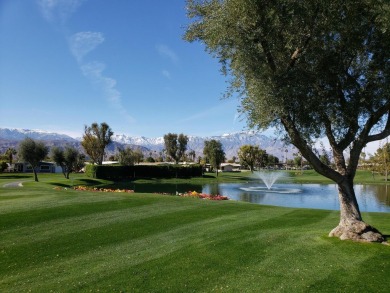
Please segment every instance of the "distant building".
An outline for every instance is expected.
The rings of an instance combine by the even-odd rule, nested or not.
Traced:
[[[241,170],[241,165],[236,163],[222,163],[221,166],[221,171],[224,172],[240,172]]]
[[[37,170],[38,173],[60,173],[62,172],[62,168],[53,163],[49,162],[40,162],[38,167]],[[32,166],[28,163],[22,162],[18,163],[15,163],[13,168],[14,172],[27,173],[33,172]]]

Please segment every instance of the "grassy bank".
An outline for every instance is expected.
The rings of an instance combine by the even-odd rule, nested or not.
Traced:
[[[0,292],[180,292],[318,292],[387,292],[387,284],[390,280],[390,247],[379,244],[354,243],[326,237],[328,233],[338,222],[338,212],[265,206],[229,201],[213,201],[149,194],[100,193],[72,190],[68,188],[69,182],[59,176],[45,175],[40,177],[41,182],[26,181],[23,188],[2,187],[4,183],[16,180],[29,180],[29,178],[13,178],[0,176]],[[390,214],[368,213],[363,218],[386,234],[390,235]],[[85,184],[102,185],[111,183],[82,177],[72,179],[75,185]],[[61,190],[52,189],[61,186]]]

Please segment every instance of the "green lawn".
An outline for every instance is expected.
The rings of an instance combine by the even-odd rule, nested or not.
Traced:
[[[73,181],[63,179],[60,175],[39,175],[40,183],[31,182],[31,174],[24,178],[13,175],[0,175],[0,292],[222,292],[387,292],[390,279],[390,246],[349,242],[327,237],[328,232],[338,223],[338,212],[265,206],[233,201],[211,201],[180,197],[149,194],[101,193],[74,191],[67,187],[72,184],[108,185],[113,183],[100,180],[93,180],[75,174]],[[390,235],[390,213],[368,213],[363,215],[365,220],[379,229],[386,235]],[[6,182],[25,181],[22,188],[2,188]],[[59,185],[62,190],[54,190]]]

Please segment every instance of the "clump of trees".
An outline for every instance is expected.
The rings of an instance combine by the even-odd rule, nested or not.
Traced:
[[[250,171],[253,172],[255,166],[259,167],[260,168],[265,166],[268,160],[268,155],[266,151],[261,149],[257,146],[249,145],[244,145],[239,148],[238,155],[241,165],[245,165],[249,167]]]
[[[117,156],[119,164],[123,165],[124,166],[131,166],[135,164],[136,163],[140,163],[143,159],[144,155],[143,155],[141,150],[139,149],[134,150],[129,147],[124,148],[126,149],[119,149],[119,152]]]
[[[177,164],[178,164],[180,160],[184,157],[186,150],[187,150],[188,136],[187,136],[183,134],[167,133],[169,134],[164,135],[164,142],[166,154]]]
[[[72,172],[78,172],[84,167],[85,163],[85,155],[78,152],[78,150],[73,147],[68,146],[64,149],[57,147],[53,147],[51,150],[51,158],[57,165],[61,167],[63,174],[66,179],[69,179],[69,174]]]
[[[254,1],[231,0],[220,1],[187,0],[188,15],[193,21],[188,26],[185,37],[188,41],[199,41],[206,46],[206,50],[220,61],[223,73],[229,75],[231,83],[227,93],[230,97],[238,92],[242,96],[241,111],[247,115],[250,127],[265,129],[271,126],[280,129],[285,135],[285,140],[293,144],[317,172],[338,184],[340,208],[340,221],[328,236],[364,241],[384,241],[384,237],[378,230],[364,222],[356,198],[353,185],[360,154],[367,143],[383,139],[390,135],[390,2],[386,0],[365,0],[348,2],[336,0],[297,1],[293,0],[271,1],[262,0]],[[331,148],[334,167],[321,161],[313,149],[314,142],[321,137],[327,140]]]

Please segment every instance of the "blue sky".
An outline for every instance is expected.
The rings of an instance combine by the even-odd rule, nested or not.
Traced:
[[[126,134],[135,136],[158,137],[170,132],[204,136],[218,135],[247,129],[245,119],[238,117],[239,100],[235,99],[221,100],[227,86],[227,78],[221,75],[219,63],[209,55],[200,43],[189,43],[183,40],[185,28],[189,21],[186,15],[185,0],[145,0],[139,1],[117,0],[1,0],[0,8],[0,127],[40,129],[78,136],[82,134],[84,126],[96,122],[107,122],[116,134]]]
[[[77,137],[81,137],[85,124],[107,122],[115,133],[134,136],[159,137],[169,132],[201,136],[210,136],[247,130],[245,117],[238,117],[239,100],[235,99],[221,99],[228,85],[226,77],[222,76],[218,62],[209,55],[200,43],[188,43],[182,39],[189,20],[186,15],[185,0],[114,0],[0,0],[0,127],[38,129],[62,133]],[[369,152],[374,153],[379,143],[369,144]],[[272,131],[266,131],[266,135],[272,135]]]

